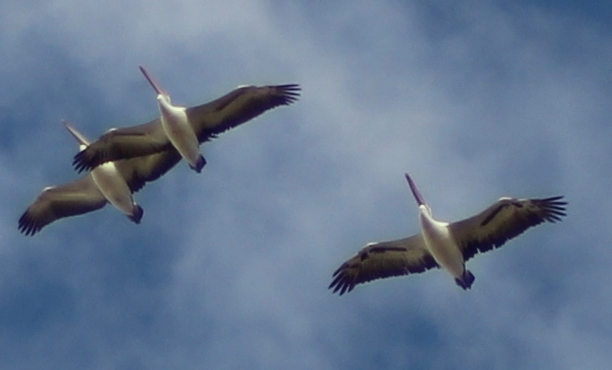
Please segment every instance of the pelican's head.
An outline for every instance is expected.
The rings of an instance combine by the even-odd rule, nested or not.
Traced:
[[[405,175],[414,197],[419,207],[419,210],[423,210],[426,211],[431,217],[431,210],[429,206],[427,205],[411,177],[406,173]]]
[[[140,66],[139,67],[140,70],[151,85],[156,92],[157,94],[157,99],[159,103],[162,103],[171,104],[171,100],[169,94],[160,87],[153,79],[149,74],[144,67]]]
[[[67,129],[73,136],[77,141],[79,144],[79,148],[81,152],[83,150],[90,144],[89,141],[68,122],[64,120],[62,120],[62,122]]]

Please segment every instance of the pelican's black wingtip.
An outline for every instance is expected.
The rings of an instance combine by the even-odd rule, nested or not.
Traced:
[[[566,205],[569,203],[565,200],[563,195],[560,195],[539,200],[540,206],[544,209],[546,213],[545,220],[549,222],[554,223],[561,221],[563,217],[567,216],[566,210],[567,212]]]
[[[72,164],[77,173],[82,173],[83,171],[87,171],[91,170],[91,166],[88,165],[85,161],[84,156],[84,152],[86,151],[81,151],[74,156]]]
[[[355,286],[354,282],[349,280],[346,275],[342,273],[338,274],[339,271],[336,271],[333,276],[334,278],[328,287],[328,289],[333,289],[332,294],[338,293],[339,297],[340,296],[353,290]]]
[[[33,221],[26,210],[18,220],[18,230],[26,236],[32,236],[36,234],[42,228],[37,225]]]
[[[301,88],[299,84],[288,84],[276,86],[281,92],[284,99],[283,104],[289,105],[295,102],[300,99],[301,93]]]

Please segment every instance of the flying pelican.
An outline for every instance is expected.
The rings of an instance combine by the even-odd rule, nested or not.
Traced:
[[[33,235],[40,231],[43,227],[61,218],[87,213],[102,208],[108,201],[125,214],[135,223],[139,223],[143,215],[143,208],[134,202],[132,194],[142,188],[148,182],[156,180],[180,161],[181,156],[173,147],[168,150],[150,155],[112,162],[107,162],[95,168],[87,175],[75,181],[53,187],[44,188],[42,192],[23,214],[18,221],[18,229],[26,235]],[[80,150],[84,150],[89,143],[85,137],[67,122],[63,121],[64,125],[80,144]]]
[[[341,295],[354,289],[355,285],[377,279],[423,272],[429,269],[442,267],[454,277],[456,284],[465,290],[470,289],[475,277],[465,266],[465,262],[479,252],[485,252],[501,246],[507,241],[519,235],[529,228],[545,221],[553,223],[560,221],[562,216],[566,215],[565,203],[562,196],[539,199],[519,199],[504,197],[500,199],[484,211],[472,217],[453,223],[442,222],[434,219],[430,208],[425,202],[412,179],[406,173],[406,177],[419,208],[421,233],[403,239],[383,242],[369,243],[354,256],[341,265],[333,274],[333,281],[328,287]]]
[[[223,132],[246,122],[273,108],[283,105],[289,105],[299,99],[300,85],[293,84],[270,86],[245,86],[239,87],[222,97],[205,104],[188,108],[172,105],[168,94],[158,85],[141,65],[140,70],[156,92],[160,117],[148,123],[120,129],[111,129],[84,150],[79,152],[74,158],[73,164],[78,172],[94,168],[104,162],[156,153],[174,146],[195,172],[200,172],[206,163],[205,159],[199,152],[199,144],[212,139]]]

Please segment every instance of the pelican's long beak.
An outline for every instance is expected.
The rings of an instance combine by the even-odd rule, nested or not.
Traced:
[[[405,176],[408,182],[412,192],[419,206],[421,205],[425,205],[426,204],[424,200],[416,186],[416,185],[408,174],[406,172]]]
[[[163,90],[155,81],[149,74],[146,69],[142,66],[138,66],[140,70],[151,85],[158,95],[161,95],[165,97],[169,100],[170,100],[168,93]]]
[[[90,144],[90,143],[84,135],[83,135],[74,128],[70,123],[65,120],[62,120],[62,122],[66,128],[73,136],[76,139],[80,146],[81,151],[82,150]]]

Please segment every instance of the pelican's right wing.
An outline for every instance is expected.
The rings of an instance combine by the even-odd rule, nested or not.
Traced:
[[[499,200],[482,212],[472,217],[449,224],[449,230],[457,243],[466,261],[478,253],[482,253],[502,246],[509,240],[519,235],[528,229],[544,222],[554,223],[560,221],[566,214],[566,203],[561,195],[542,199],[520,199],[504,197]]]
[[[45,188],[32,204],[30,205],[20,218],[18,222],[18,229],[26,235],[33,235],[39,231],[45,226],[61,218],[78,215],[96,210],[103,207],[107,201],[94,182],[90,173],[88,175],[72,182],[53,187]]]
[[[186,113],[200,143],[207,141],[221,133],[246,122],[274,108],[285,105],[290,105],[299,99],[301,89],[298,84],[288,84],[286,85],[254,86],[245,86],[239,87],[227,94],[213,101],[198,106],[187,108]]]
[[[144,124],[118,129],[111,129],[91,144],[86,148],[75,155],[73,162],[75,168],[79,173],[85,170],[90,170],[105,162],[114,161],[152,154],[166,150],[172,146],[164,131],[159,118]]]
[[[115,166],[128,185],[132,193],[136,192],[143,188],[146,183],[156,180],[165,174],[179,162],[182,157],[173,146],[161,152],[152,154],[128,159],[115,162]]]
[[[333,274],[334,279],[328,288],[341,295],[354,289],[356,285],[377,279],[423,272],[439,266],[427,249],[420,233],[407,238],[393,241],[370,243],[362,249],[353,257],[341,265]]]

